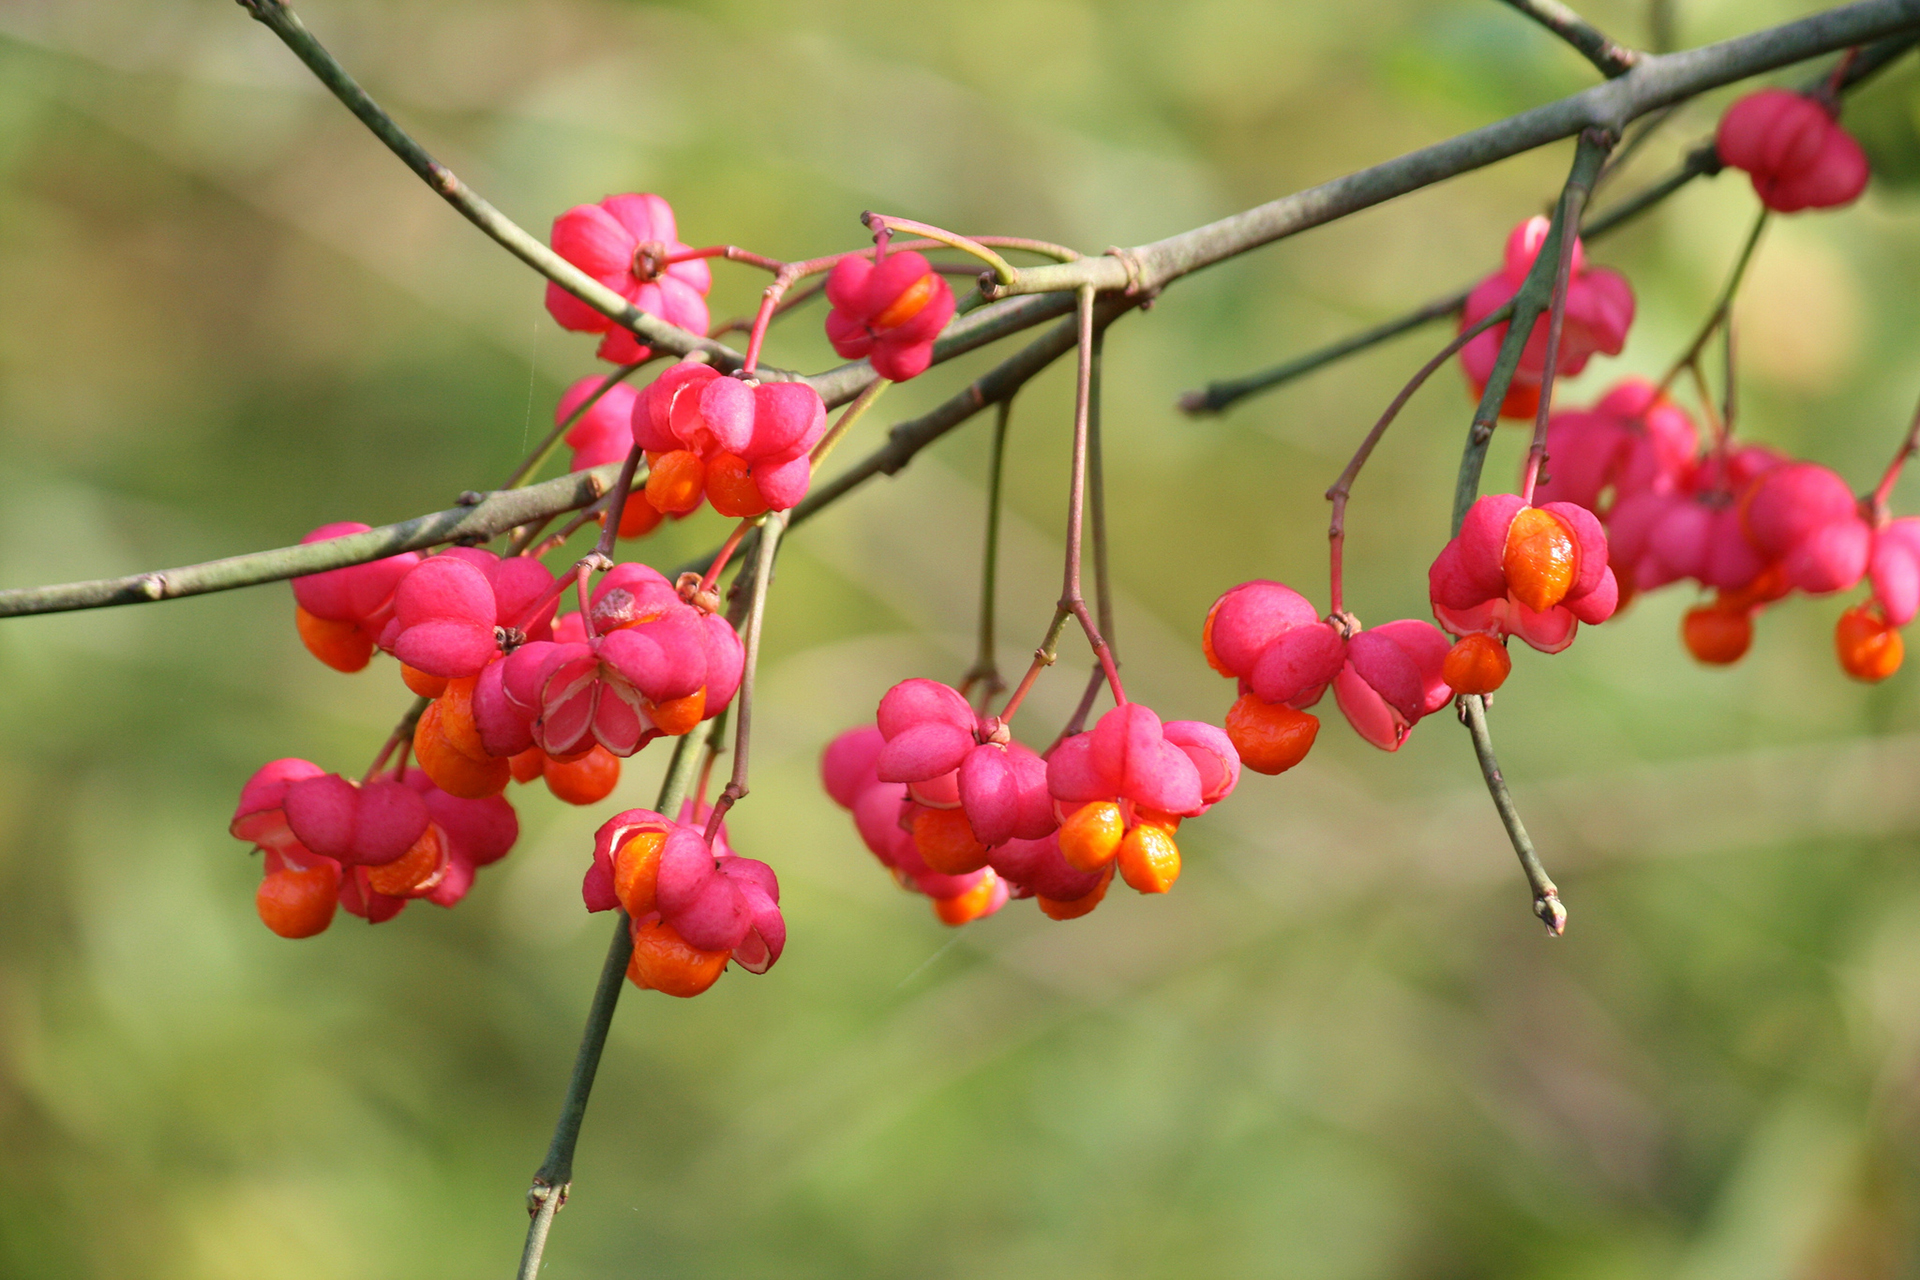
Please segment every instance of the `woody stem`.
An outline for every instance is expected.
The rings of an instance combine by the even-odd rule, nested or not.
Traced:
[[[537,1275],[553,1219],[566,1200],[570,1187],[573,1159],[589,1098],[632,952],[628,917],[616,906],[616,924],[590,1005],[580,1044],[547,1155],[533,1177],[527,1200],[531,1219],[517,1275],[518,1280],[532,1280]],[[702,754],[709,726],[703,723],[679,739],[656,803],[657,812],[677,814]]]
[[[1550,936],[1560,936],[1564,931],[1567,913],[1559,897],[1559,892],[1540,861],[1511,796],[1493,749],[1487,725],[1484,699],[1479,695],[1463,695],[1460,700],[1464,720],[1469,730],[1478,763],[1496,808],[1533,893],[1534,909]]]
[[[1010,721],[1033,686],[1041,670],[1053,664],[1057,658],[1056,650],[1059,637],[1072,611],[1064,605],[1057,607],[1043,640],[1034,652],[1033,661],[998,716],[1002,721]]]
[[[1548,234],[1513,301],[1513,315],[1471,423],[1457,476],[1451,528],[1456,535],[1477,497],[1487,449],[1522,355],[1537,321],[1551,303],[1552,283],[1564,238],[1574,234],[1577,223],[1568,222],[1566,192],[1563,188]],[[1611,144],[1610,137],[1590,127],[1581,132],[1566,186],[1589,190]]]
[[[1573,251],[1578,241],[1576,235],[1564,234],[1561,239],[1554,277],[1543,369],[1532,439],[1527,456],[1521,495],[1525,503],[1531,505],[1540,470],[1546,455],[1546,439],[1571,277]],[[1591,185],[1570,179],[1563,193],[1561,223],[1564,227],[1577,228]],[[1589,130],[1599,139],[1595,145],[1611,150],[1611,140],[1605,135]],[[1587,145],[1587,135],[1582,135],[1582,145]]]

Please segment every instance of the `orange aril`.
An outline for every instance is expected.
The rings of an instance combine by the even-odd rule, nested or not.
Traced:
[[[959,809],[936,809],[923,807],[913,816],[912,836],[915,847],[931,869],[941,874],[960,875],[981,869],[987,864],[988,852],[975,837],[963,811]]]
[[[572,805],[587,805],[596,803],[609,795],[619,781],[621,768],[619,759],[597,743],[589,752],[571,761],[550,760],[545,764],[544,775],[548,789],[559,799]]]
[[[473,718],[472,695],[478,677],[448,679],[445,689],[436,701],[440,714],[440,728],[450,746],[477,762],[490,759]]]
[[[996,875],[989,869],[985,873],[979,883],[965,893],[954,897],[934,899],[933,906],[937,917],[950,926],[961,926],[981,917],[991,904],[997,885]]]
[[[1157,828],[1168,836],[1176,834],[1182,821],[1182,816],[1144,808],[1135,808],[1133,821],[1136,826],[1142,825]]]
[[[510,758],[510,768],[513,779],[517,782],[524,784],[542,776],[548,759],[544,751],[537,747],[533,747]]]
[[[1112,879],[1112,869],[1110,864],[1107,872],[1090,892],[1078,899],[1058,900],[1037,896],[1036,901],[1042,912],[1052,919],[1059,921],[1074,919],[1086,915],[1096,908],[1104,898]]]
[[[1241,696],[1226,715],[1225,728],[1245,767],[1264,774],[1276,775],[1297,765],[1308,753],[1314,742],[1319,725],[1318,717],[1283,704],[1269,704],[1250,693]]]
[[[1457,694],[1487,694],[1495,691],[1503,684],[1511,669],[1511,659],[1505,646],[1491,636],[1484,634],[1472,634],[1461,639],[1446,653],[1442,667],[1443,681]]]
[[[1225,597],[1221,598],[1210,609],[1203,625],[1202,642],[1203,654],[1210,667],[1219,674],[1225,677],[1232,678],[1235,674],[1225,668],[1213,648],[1212,641],[1215,620]]]
[[[1884,680],[1898,670],[1903,660],[1904,644],[1899,631],[1887,623],[1875,605],[1859,605],[1845,610],[1837,622],[1835,632],[1836,651],[1843,670],[1854,679],[1869,682]]]
[[[368,883],[376,892],[393,897],[418,896],[432,890],[444,876],[448,865],[447,852],[443,833],[437,824],[430,823],[422,834],[400,858],[391,863],[367,868]]]
[[[699,724],[705,715],[706,690],[704,686],[692,694],[657,704],[648,710],[649,717],[660,731],[667,736],[678,736],[684,734]]]
[[[876,330],[890,329],[906,323],[921,312],[935,295],[938,285],[936,274],[930,271],[904,290],[882,311],[871,320],[871,327]]]
[[[305,647],[319,660],[338,671],[350,673],[364,669],[370,661],[374,647],[372,639],[354,623],[322,619],[296,605],[296,628]]]
[[[323,861],[308,869],[283,868],[267,875],[256,893],[256,909],[263,923],[277,935],[287,938],[303,938],[316,935],[329,927],[337,906],[340,873],[337,864]]]
[[[1698,661],[1711,665],[1729,665],[1738,661],[1750,648],[1754,630],[1751,612],[1745,608],[1727,606],[1724,602],[1692,609],[1685,614],[1682,624],[1682,636],[1685,646]]]
[[[625,841],[616,852],[614,860],[614,889],[623,909],[632,918],[639,919],[658,910],[655,899],[660,858],[666,834],[658,831],[641,831]]]
[[[705,467],[699,456],[688,450],[676,450],[660,455],[652,467],[644,491],[646,501],[659,512],[669,514],[684,514],[698,507],[702,499],[705,482]]]
[[[744,518],[762,515],[769,507],[749,471],[749,464],[735,455],[721,452],[707,466],[705,485],[707,497],[714,510],[721,515],[734,518]]]
[[[427,706],[416,728],[413,741],[414,756],[433,783],[448,794],[463,798],[480,798],[498,794],[504,790],[512,774],[509,759],[492,757],[476,760],[458,749],[449,741],[443,726],[440,701]]]
[[[1124,820],[1118,805],[1111,801],[1098,801],[1084,805],[1068,817],[1060,828],[1059,843],[1061,851],[1069,865],[1082,872],[1097,871],[1111,863],[1118,854],[1125,834]]]
[[[1501,564],[1513,598],[1535,612],[1543,612],[1560,603],[1571,588],[1578,573],[1578,549],[1570,529],[1554,515],[1536,507],[1523,507],[1516,515],[1507,533]]]
[[[410,690],[420,696],[430,698],[437,698],[444,692],[448,682],[448,678],[427,673],[402,663],[401,674],[403,681]]]
[[[1142,893],[1163,893],[1169,890],[1179,877],[1182,857],[1172,836],[1159,826],[1135,825],[1122,840],[1117,862],[1120,874],[1129,886]]]
[[[621,520],[618,529],[618,537],[630,539],[640,537],[650,532],[661,523],[664,514],[648,501],[644,490],[630,492],[622,510]]]
[[[681,998],[697,996],[713,985],[723,971],[732,953],[726,951],[710,952],[691,947],[670,925],[658,921],[632,927],[633,951],[628,967],[628,976],[637,986]]]

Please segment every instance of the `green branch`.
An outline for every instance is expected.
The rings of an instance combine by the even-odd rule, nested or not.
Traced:
[[[616,928],[603,963],[548,1153],[533,1178],[527,1201],[531,1220],[517,1276],[529,1280],[537,1274],[552,1219],[567,1199],[572,1176],[574,1154],[611,1021],[621,995],[632,950],[628,917],[616,906]],[[679,739],[656,802],[656,811],[675,819],[688,792],[712,723],[707,720]]]
[[[159,601],[243,587],[359,564],[402,552],[457,541],[485,541],[516,526],[587,506],[606,494],[619,476],[620,464],[609,464],[522,488],[469,495],[474,502],[335,539],[267,550],[186,566],[119,577],[41,587],[0,590],[0,618]]]

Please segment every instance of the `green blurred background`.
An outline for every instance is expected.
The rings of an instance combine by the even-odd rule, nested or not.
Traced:
[[[731,974],[697,1002],[629,992],[613,1030],[549,1276],[1838,1278],[1919,1275],[1920,671],[1868,689],[1840,676],[1828,640],[1842,601],[1795,602],[1764,617],[1753,653],[1733,671],[1702,670],[1677,645],[1683,589],[1644,600],[1552,662],[1524,650],[1493,717],[1510,778],[1572,909],[1565,940],[1543,939],[1460,732],[1441,715],[1389,758],[1331,719],[1311,760],[1185,828],[1186,876],[1164,900],[1117,892],[1095,916],[1062,926],[1022,904],[956,935],[882,875],[814,781],[817,750],[898,678],[964,671],[973,627],[985,430],[978,422],[794,537],[770,609],[754,796],[736,812],[735,844],[778,868],[792,943],[769,976]],[[460,1277],[508,1272],[608,929],[578,901],[595,811],[518,789],[523,842],[461,905],[286,943],[254,919],[257,864],[223,831],[240,782],[276,755],[358,770],[406,703],[390,662],[341,678],[301,651],[283,586],[144,607],[0,622],[0,1274],[28,1277]],[[322,520],[398,520],[499,481],[592,354],[544,316],[539,282],[429,194],[231,2],[6,0],[0,22],[0,584],[130,572],[291,542]],[[667,194],[685,237],[796,258],[860,244],[862,208],[1099,249],[1158,237],[1583,87],[1593,73],[1544,34],[1488,0],[873,3],[312,0],[306,21],[433,150],[526,227],[615,190]],[[1324,591],[1324,488],[1383,403],[1443,336],[1429,329],[1209,421],[1173,413],[1176,394],[1333,338],[1485,273],[1514,222],[1545,207],[1568,162],[1559,145],[1185,280],[1110,336],[1108,414],[1120,644],[1132,689],[1167,716],[1220,718],[1231,698],[1197,653],[1199,619],[1220,589],[1257,575]],[[1919,391],[1919,77],[1910,61],[1849,108],[1884,177],[1854,209],[1777,221],[1741,300],[1743,430],[1872,483]],[[1452,370],[1414,402],[1355,493],[1348,601],[1368,621],[1424,613],[1424,566],[1441,542],[1468,402]],[[1658,372],[1695,327],[1747,227],[1753,198],[1738,174],[1699,184],[1593,253],[1632,276],[1641,306],[1629,348],[1568,390],[1583,399],[1624,370]],[[1001,652],[1011,666],[1039,635],[1056,587],[1071,386],[1057,368],[1021,396],[1013,429]],[[1812,9],[1775,0],[1675,0],[1678,39],[1700,44]],[[981,352],[889,394],[840,457],[990,364]],[[1689,109],[1612,189],[1628,193],[1708,131],[1725,93]],[[815,311],[776,331],[770,358],[809,369],[831,364]],[[668,567],[722,533],[709,511],[640,548]],[[1036,734],[1064,719],[1084,670],[1078,656],[1035,695]],[[715,321],[750,308],[761,278],[717,267]],[[666,756],[657,746],[631,763],[616,799],[647,804]],[[1591,6],[1623,41],[1648,40],[1643,4]],[[1521,448],[1506,434],[1487,475],[1505,485]]]

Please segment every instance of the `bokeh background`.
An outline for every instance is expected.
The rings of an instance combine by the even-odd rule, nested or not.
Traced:
[[[736,845],[779,869],[792,944],[769,976],[730,975],[697,1002],[631,992],[618,1012],[549,1276],[1829,1278],[1919,1275],[1920,672],[1869,689],[1844,680],[1830,654],[1837,599],[1777,608],[1737,669],[1698,668],[1676,641],[1684,590],[1648,598],[1553,661],[1522,650],[1493,722],[1516,794],[1571,905],[1568,936],[1544,940],[1459,730],[1439,715],[1395,758],[1329,721],[1311,760],[1183,829],[1186,875],[1164,900],[1117,891],[1094,917],[1060,925],[1022,904],[956,935],[888,881],[814,782],[818,749],[903,676],[957,677],[969,660],[982,514],[983,419],[794,537],[770,606],[754,794],[733,819]],[[0,1274],[25,1277],[459,1277],[507,1273],[607,934],[577,897],[597,810],[517,790],[524,840],[461,905],[287,943],[254,918],[257,865],[224,830],[238,786],[263,759],[292,754],[357,771],[407,702],[390,662],[342,678],[300,649],[283,585],[153,606],[0,622]],[[277,41],[224,0],[5,0],[0,23],[0,584],[22,585],[153,568],[290,542],[323,520],[395,521],[499,481],[593,355],[543,314],[540,282],[444,207],[323,93]],[[1591,70],[1530,24],[1486,0],[1270,0],[614,3],[600,0],[311,0],[306,20],[429,147],[527,227],[615,190],[667,194],[685,236],[795,258],[860,244],[862,208],[1100,249],[1164,235],[1583,87]],[[1564,144],[1449,183],[1188,279],[1110,335],[1107,413],[1120,645],[1132,689],[1169,717],[1221,717],[1231,697],[1197,652],[1199,620],[1220,589],[1258,575],[1324,590],[1324,488],[1385,401],[1444,335],[1428,329],[1208,421],[1173,412],[1179,391],[1281,359],[1476,278],[1564,176]],[[1849,106],[1882,178],[1852,210],[1777,220],[1740,301],[1742,430],[1872,483],[1920,393],[1919,73],[1909,62]],[[1416,400],[1359,484],[1351,514],[1349,601],[1366,620],[1422,614],[1469,404],[1452,370]],[[1567,389],[1579,401],[1624,371],[1658,372],[1699,322],[1754,208],[1739,174],[1702,182],[1593,252],[1632,277],[1641,307],[1629,348]],[[1056,583],[1071,391],[1062,367],[1021,396],[1013,423],[1001,653],[1014,668],[1043,628]],[[1672,0],[1677,39],[1699,44],[1813,9],[1775,0]],[[889,394],[840,455],[849,459],[996,358],[980,352]],[[1707,132],[1725,93],[1687,110],[1610,191],[1630,193]],[[775,331],[772,359],[808,369],[832,364],[813,311]],[[723,532],[706,512],[639,548],[670,567]],[[1084,669],[1078,656],[1035,695],[1036,737],[1064,719]],[[749,309],[762,279],[718,267],[715,320]],[[616,801],[650,803],[666,752],[631,761]],[[1625,41],[1649,40],[1644,4],[1590,6]],[[1508,434],[1487,473],[1505,484],[1522,446]]]

